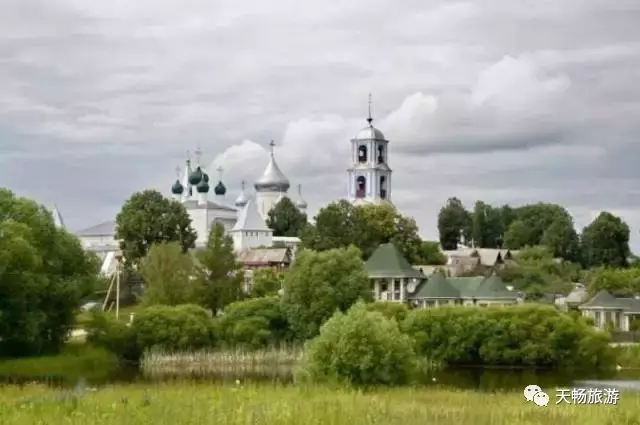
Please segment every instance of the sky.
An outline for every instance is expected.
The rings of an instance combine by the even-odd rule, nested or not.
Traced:
[[[200,148],[210,171],[222,165],[229,203],[237,196],[242,179],[250,186],[261,174],[268,162],[268,142],[274,139],[278,164],[295,188],[300,183],[312,216],[323,206],[346,195],[351,140],[366,123],[368,96],[371,92],[374,123],[390,141],[389,164],[393,170],[391,198],[401,213],[414,217],[424,238],[437,239],[437,213],[448,197],[457,196],[471,209],[476,201],[516,205],[542,201],[565,205],[580,230],[604,209],[619,215],[631,226],[632,247],[640,249],[640,4],[637,0],[474,0],[469,2],[448,0],[359,0],[322,2],[235,0],[1,0],[0,9],[0,184],[50,207],[57,203],[68,227],[75,231],[113,218],[125,200],[136,191],[151,187],[169,195],[177,164],[184,164],[187,152]]]

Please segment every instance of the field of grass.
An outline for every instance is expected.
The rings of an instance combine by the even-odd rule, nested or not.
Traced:
[[[334,425],[379,424],[389,425],[458,424],[487,425],[547,425],[555,423],[587,425],[623,425],[640,423],[640,399],[636,394],[622,393],[619,405],[556,405],[553,394],[549,406],[541,407],[525,401],[522,393],[508,393],[487,394],[439,389],[403,389],[366,392],[325,387],[292,387],[196,384],[192,383],[175,383],[156,386],[118,386],[85,393],[77,397],[63,397],[61,393],[39,387],[0,387],[0,423],[16,425],[40,424],[97,425],[125,424],[130,425],[173,424],[177,425],[198,424],[216,424],[237,425],[241,424]]]
[[[640,345],[627,345],[623,346],[619,346],[615,347],[617,363],[620,366],[624,369],[640,369]]]

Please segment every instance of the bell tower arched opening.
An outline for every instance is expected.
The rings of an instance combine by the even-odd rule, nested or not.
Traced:
[[[381,164],[385,162],[384,152],[384,148],[383,144],[378,144],[377,147],[377,163],[380,164]]]
[[[364,198],[366,195],[366,178],[363,176],[358,176],[356,179],[356,197],[359,198]]]
[[[358,162],[361,163],[366,163],[368,159],[368,150],[366,145],[360,145],[358,148]]]
[[[379,194],[381,199],[386,199],[387,197],[387,177],[383,175],[384,176],[380,176],[379,181]]]

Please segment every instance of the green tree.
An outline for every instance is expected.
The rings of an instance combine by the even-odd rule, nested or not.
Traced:
[[[590,295],[594,295],[603,290],[608,292],[615,296],[622,297],[628,297],[640,292],[640,269],[633,268],[625,269],[602,266],[597,268],[590,270],[587,276],[587,289]]]
[[[262,297],[234,302],[227,307],[224,314],[218,320],[218,326],[220,337],[225,345],[235,348],[254,349],[277,345],[281,343],[291,341],[292,333],[278,297]]]
[[[461,201],[457,198],[453,197],[448,199],[446,204],[441,209],[438,216],[438,228],[440,236],[440,243],[443,250],[456,250],[462,234],[467,241],[471,236],[472,222],[471,215],[464,207]]]
[[[167,242],[178,242],[182,248],[184,252],[195,246],[196,233],[191,224],[191,220],[185,208],[180,202],[166,198],[160,193],[154,190],[146,190],[134,194],[123,206],[116,218],[116,239],[120,240],[120,248],[128,264],[137,265],[153,244]]]
[[[553,251],[553,255],[570,261],[580,261],[580,247],[578,234],[575,230],[573,220],[569,214],[558,214],[549,227],[545,230],[541,239],[540,243],[548,247]]]
[[[306,214],[300,211],[288,197],[284,197],[268,212],[268,217],[266,222],[268,227],[273,230],[273,236],[299,237],[308,223]]]
[[[381,243],[393,242],[411,263],[419,263],[421,259],[422,242],[418,234],[418,229],[414,220],[398,213],[394,208],[387,204],[355,206],[343,200],[331,204],[321,209],[315,219],[315,225],[309,227],[301,234],[302,243],[305,248],[321,251],[353,245],[361,250],[363,258],[367,258]]]
[[[224,308],[229,304],[242,298],[243,290],[244,274],[241,263],[237,259],[231,236],[224,234],[224,226],[220,223],[216,223],[210,232],[206,247],[198,253],[198,291],[200,304],[210,309],[215,314]]]
[[[420,259],[419,264],[428,265],[442,265],[446,264],[447,259],[443,252],[440,249],[438,242],[428,241],[422,241],[419,255]]]
[[[177,242],[153,244],[148,253],[141,262],[139,267],[140,273],[145,282],[144,301],[148,305],[159,304],[171,305],[186,304],[195,301],[194,267],[193,256],[189,253],[184,253],[181,246]]]
[[[596,267],[602,265],[607,265],[615,267],[626,267],[628,258],[630,254],[629,242],[630,230],[627,224],[620,218],[608,212],[601,212],[596,219],[583,230],[582,237],[582,241],[583,262],[585,267]]]
[[[99,262],[95,255],[85,252],[76,237],[55,226],[51,213],[31,200],[17,197],[9,190],[0,188],[0,355],[5,356],[37,355],[59,351],[75,321],[75,313],[83,299],[93,292],[99,269]]]
[[[517,249],[524,248],[532,239],[531,232],[532,234],[532,229],[522,220],[516,220],[511,223],[506,232],[504,236],[503,246],[508,249]]]
[[[319,252],[307,250],[302,250],[298,253],[296,261],[286,275],[283,284],[282,306],[296,336],[300,339],[307,339],[317,335],[322,324],[331,317],[336,310],[345,311],[359,299],[370,300],[372,296],[372,291],[368,277],[361,259],[361,252],[355,247],[351,246],[347,248],[340,248]]]
[[[253,286],[251,290],[251,295],[254,297],[261,297],[277,295],[279,290],[281,289],[284,277],[283,273],[279,272],[273,268],[261,268],[255,270],[253,274]]]
[[[409,381],[416,364],[416,359],[410,339],[401,332],[396,321],[385,317],[382,313],[368,310],[366,304],[358,303],[344,313],[339,311],[328,320],[321,330],[319,335],[307,344],[305,351],[303,370],[306,376],[314,381],[337,381],[356,386],[387,385],[405,384]]]
[[[476,246],[483,248],[498,248],[501,246],[504,232],[502,217],[499,210],[481,201],[477,201],[472,214],[472,238]]]

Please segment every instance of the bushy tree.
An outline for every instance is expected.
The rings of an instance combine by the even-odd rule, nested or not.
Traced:
[[[438,216],[438,226],[440,242],[443,250],[456,250],[462,234],[466,240],[471,239],[472,229],[472,219],[470,214],[465,208],[462,203],[458,198],[452,197],[447,202],[441,209]]]
[[[234,249],[232,237],[224,234],[224,228],[222,224],[216,223],[210,232],[206,247],[198,253],[198,294],[199,304],[208,308],[215,314],[229,304],[242,298],[244,275],[242,265],[238,260]]]
[[[147,305],[160,304],[171,305],[186,304],[195,301],[197,296],[194,278],[194,264],[192,254],[183,252],[181,247],[177,242],[154,244],[141,263],[139,269],[145,284],[145,288],[143,300]]]
[[[308,223],[306,214],[299,210],[291,200],[289,197],[284,197],[269,211],[266,223],[269,228],[273,230],[273,236],[295,237],[299,237],[303,230],[304,230]]]
[[[582,242],[583,262],[586,267],[608,266],[619,267],[626,267],[628,264],[628,258],[630,254],[629,242],[630,230],[627,224],[620,218],[608,212],[601,212],[595,220],[584,229],[582,233]]]
[[[607,334],[594,329],[581,319],[577,320],[551,306],[530,304],[505,308],[472,309],[461,307],[445,307],[434,309],[411,310],[402,327],[415,342],[417,353],[431,360],[440,361],[450,365],[470,364],[477,365],[568,367],[581,367],[604,368],[612,366],[614,359]]]
[[[440,249],[438,242],[430,241],[422,241],[419,255],[420,259],[419,263],[423,265],[442,265],[446,264],[447,259],[443,252]]]
[[[135,194],[124,203],[121,210],[116,217],[116,239],[120,240],[120,248],[128,264],[137,265],[142,258],[144,258],[153,244],[169,242],[178,242],[184,252],[194,247],[197,235],[191,224],[191,220],[184,206],[179,202],[165,197],[160,193],[154,190],[146,190]]]
[[[337,381],[356,386],[385,385],[395,385],[407,383],[410,379],[416,364],[416,359],[410,339],[401,332],[396,321],[386,317],[380,312],[370,311],[364,303],[358,303],[349,309],[346,313],[338,312],[323,325],[318,336],[306,344],[303,369],[305,376],[314,381]]]
[[[602,266],[594,269],[589,270],[586,276],[587,280],[587,289],[590,295],[594,295],[603,290],[608,292],[615,296],[622,297],[627,297],[632,296],[640,292],[640,269],[634,268],[615,268]]]
[[[256,297],[263,297],[277,295],[280,290],[281,290],[284,278],[284,274],[273,268],[261,268],[255,270],[253,274],[253,286],[251,290],[251,296]]]
[[[5,189],[0,189],[0,355],[9,356],[35,355],[59,351],[74,323],[75,313],[82,299],[91,293],[96,282],[99,266],[97,257],[84,251],[76,237],[55,226],[51,213],[43,207],[28,199],[16,197],[13,193]]]
[[[222,343],[228,346],[238,348],[254,349],[277,345],[292,340],[292,332],[282,309],[280,301],[277,297],[263,297],[234,302],[225,309],[225,313],[218,319],[218,327]]]
[[[307,250],[302,250],[298,254],[296,261],[286,275],[283,284],[282,304],[286,315],[297,337],[301,339],[311,338],[317,335],[322,324],[331,317],[336,310],[345,311],[349,308],[359,299],[370,300],[372,296],[372,291],[368,277],[363,265],[360,251],[354,246],[346,248],[341,248],[318,252]]]

